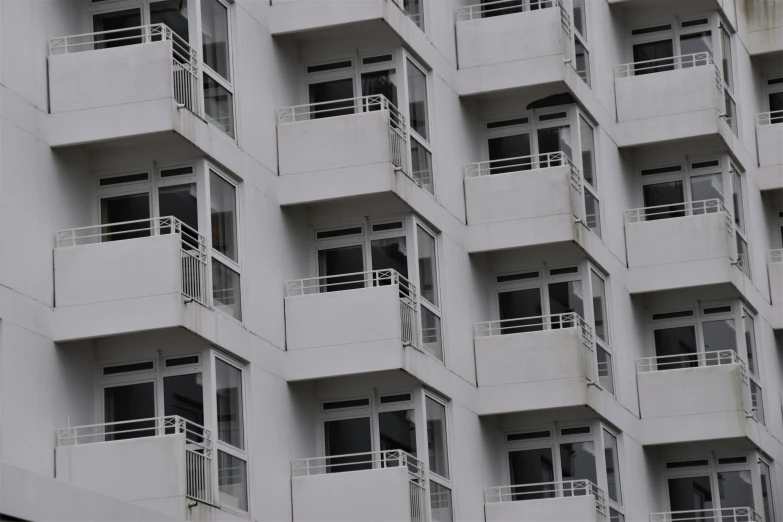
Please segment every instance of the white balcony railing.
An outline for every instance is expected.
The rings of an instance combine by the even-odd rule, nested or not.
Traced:
[[[637,373],[641,373],[709,366],[734,365],[739,365],[742,369],[743,377],[745,368],[743,362],[735,351],[731,350],[721,350],[723,351],[700,352],[641,358],[637,360]]]
[[[485,504],[490,504],[531,500],[548,499],[593,495],[595,499],[595,507],[597,512],[606,515],[607,511],[604,491],[589,480],[573,480],[567,481],[491,487],[485,488],[484,493]]]
[[[751,508],[747,507],[742,507],[738,508],[709,509],[685,511],[654,513],[650,515],[650,522],[763,522],[763,517]]]
[[[402,450],[385,450],[382,451],[293,460],[291,466],[292,478],[346,472],[405,467],[408,473],[410,492],[410,522],[426,522],[427,518],[426,505],[426,467],[422,461]]]
[[[485,176],[516,172],[520,172],[564,166],[569,166],[571,174],[571,187],[572,207],[574,218],[587,224],[583,194],[584,190],[584,177],[565,152],[553,152],[533,155],[478,162],[466,164],[464,168],[464,174],[466,179]]]
[[[99,243],[170,234],[179,235],[181,244],[181,293],[187,299],[208,306],[207,289],[207,267],[208,257],[205,237],[175,217],[170,216],[69,229],[56,232],[56,248],[64,248]]]
[[[457,11],[457,22],[462,22],[484,18],[537,10],[559,6],[561,10],[561,15],[564,29],[570,34],[570,19],[567,12],[559,0],[495,0],[488,2],[460,7]]]
[[[119,29],[54,38],[49,41],[49,55],[53,56],[78,52],[93,51],[129,45],[166,41],[170,41],[172,46],[173,84],[173,96],[179,105],[198,115],[200,111],[199,61],[197,52],[182,38],[165,24],[153,24],[143,26]]]
[[[581,332],[581,340],[586,349],[584,360],[585,377],[592,382],[598,382],[599,373],[595,345],[595,340],[592,327],[576,312],[567,313],[481,322],[476,324],[475,333],[476,338],[529,333],[548,330],[558,330],[570,328],[579,328]]]
[[[770,125],[783,123],[783,110],[774,111],[761,113],[757,115],[757,126],[766,126]]]
[[[771,250],[768,255],[768,260],[769,264],[783,263],[783,249],[777,249],[775,250]]]
[[[689,68],[705,66],[711,66],[715,69],[718,89],[722,91],[722,84],[720,72],[714,62],[712,55],[708,52],[701,52],[692,54],[674,56],[623,64],[615,66],[615,78],[621,78]]]
[[[208,504],[215,504],[215,496],[212,477],[212,438],[209,430],[180,416],[161,417],[70,427],[58,430],[58,447],[71,446],[140,438],[181,434],[185,435],[186,496]],[[124,473],[124,469],[117,472]]]
[[[726,207],[721,199],[714,199],[691,201],[631,209],[625,211],[625,221],[626,225],[634,223],[699,215],[718,213],[725,213],[728,232],[733,235],[734,231],[733,224],[733,218],[730,211]]]
[[[406,278],[393,269],[379,270],[317,277],[295,280],[287,282],[287,296],[290,297],[349,290],[353,290],[380,286],[395,285],[399,287],[400,312],[401,324],[401,337],[404,342],[416,348],[418,347],[418,296],[416,287]]]
[[[318,119],[357,114],[379,110],[385,110],[389,111],[390,139],[390,151],[393,164],[404,173],[408,172],[407,160],[408,156],[408,132],[406,119],[394,105],[384,95],[370,95],[361,97],[285,107],[278,110],[278,123],[291,123]]]

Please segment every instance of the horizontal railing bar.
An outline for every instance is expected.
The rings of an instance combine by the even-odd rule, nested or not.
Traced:
[[[768,255],[769,259],[769,263],[772,264],[783,263],[783,249],[776,249],[770,251]]]
[[[698,363],[718,363],[714,365],[728,365],[735,364],[740,365],[744,370],[744,362],[734,350],[723,350],[719,351],[688,353],[640,358],[636,360],[637,369],[637,373],[665,370],[667,366],[678,366],[693,363],[696,365],[690,368],[703,367]]]
[[[559,0],[494,0],[494,1],[481,4],[476,4],[460,7],[457,11],[457,21],[460,22],[481,18],[484,13],[492,12],[493,13],[520,9],[527,12],[535,9],[530,8],[535,5],[537,9],[551,8],[559,4]]]
[[[757,124],[761,126],[769,125],[774,124],[783,123],[783,110],[773,111],[765,112],[757,114]],[[773,119],[777,121],[772,122]]]
[[[714,60],[712,56],[709,52],[699,52],[690,54],[667,57],[622,64],[615,66],[615,78],[622,78],[631,75],[636,75],[637,72],[660,68],[665,68],[678,69],[711,65],[715,66]]]
[[[568,166],[579,171],[565,152],[552,152],[537,154],[477,162],[466,164],[464,168],[466,178],[477,177],[487,175],[491,175],[493,170],[504,169],[512,169],[518,167],[530,167],[530,170],[545,168],[553,168],[561,166]],[[520,163],[508,164],[519,160]],[[560,166],[556,163],[562,163]]]

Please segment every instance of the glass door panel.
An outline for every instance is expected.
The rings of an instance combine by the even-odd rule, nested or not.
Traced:
[[[388,70],[361,73],[362,96],[382,95],[396,107],[397,107],[396,71],[392,69]],[[380,105],[371,105],[365,110],[380,110]]]
[[[157,24],[163,23],[181,38],[185,43],[189,43],[189,31],[187,15],[187,0],[162,0],[160,1],[152,1],[150,4],[150,24]]]
[[[668,481],[668,487],[670,506],[671,512],[686,511],[696,511],[696,513],[690,513],[684,514],[678,517],[674,515],[673,520],[682,519],[697,520],[707,522],[714,522],[714,518],[710,510],[715,508],[712,495],[710,480],[709,476],[700,476],[702,477],[670,478]],[[698,510],[706,510],[701,512]]]
[[[531,319],[527,320],[523,318],[539,318],[542,314],[541,290],[537,288],[525,289],[498,293],[499,319],[506,322],[501,323],[501,334],[511,334],[542,330],[543,324],[541,319]]]
[[[783,113],[777,111],[783,111],[783,92],[778,92],[774,93],[768,93],[769,108],[770,112],[779,112],[772,115],[770,123],[773,124],[779,123],[783,123]]]
[[[488,141],[489,160],[495,162],[491,166],[490,174],[499,174],[526,170],[530,170],[532,167],[530,155],[531,155],[530,133],[491,138]],[[508,158],[525,158],[521,159],[511,160]]]
[[[714,213],[720,210],[716,207],[706,207],[702,204],[696,203],[701,201],[718,199],[724,203],[724,195],[722,178],[722,174],[718,173],[695,176],[690,177],[691,195],[691,200],[694,202],[693,207],[693,214],[698,215],[706,213]]]
[[[738,471],[722,471],[717,474],[721,509],[732,508],[740,508],[747,507],[754,508],[754,499],[752,483],[752,478],[750,470],[742,470]],[[744,518],[749,521],[750,517]]]
[[[363,249],[360,245],[318,250],[318,259],[319,277],[338,276],[349,274],[341,277],[329,277],[323,281],[320,291],[325,292],[349,290],[364,288],[364,270]]]
[[[400,410],[389,412],[378,413],[380,442],[380,450],[398,450],[403,451],[415,457],[417,455],[416,450],[415,416],[413,410]],[[385,461],[384,465],[391,467],[399,466],[399,462],[395,459]]]
[[[130,239],[150,236],[150,224],[145,222],[131,223],[125,223],[130,221],[145,220],[150,219],[150,207],[149,194],[145,193],[125,195],[101,199],[101,218],[102,232],[108,235],[103,236],[103,241],[112,241]]]
[[[595,459],[595,443],[591,441],[584,442],[564,443],[560,445],[560,455],[562,479],[565,482],[576,480],[588,480],[594,484],[597,484],[597,475]],[[584,489],[574,489],[566,485],[563,490],[563,496],[580,496],[588,493]]]
[[[634,75],[640,75],[673,70],[674,66],[673,55],[674,57],[674,48],[672,39],[643,43],[633,45],[633,61],[638,64],[635,68]]]
[[[713,55],[712,46],[712,36],[711,31],[704,31],[680,36],[680,54],[683,56],[699,53],[707,53],[711,56]],[[706,57],[694,57],[691,59],[685,59],[682,64],[682,68],[686,68],[708,64]]]
[[[582,286],[582,282],[578,280],[576,281],[571,281],[552,283],[548,284],[550,313],[553,315],[560,314],[575,313],[584,319],[584,307]],[[551,326],[553,329],[562,328],[567,328],[575,326],[574,321],[564,321],[553,317]]]
[[[698,362],[696,336],[695,326],[682,326],[672,328],[658,329],[654,331],[654,338],[656,353],[656,357],[671,356],[658,363],[658,369],[664,370],[669,369],[678,369],[694,367],[698,366]]]
[[[155,417],[154,383],[147,382],[104,388],[104,422],[109,423],[128,421],[140,419],[151,419]],[[154,420],[144,422],[130,422],[106,428],[106,441],[124,440],[156,435]]]
[[[200,426],[204,426],[204,410],[202,377],[201,373],[163,377],[163,386],[164,415],[169,416],[177,415]],[[201,430],[192,426],[187,426],[188,430],[193,431],[185,434],[187,439],[196,442],[201,442]],[[165,433],[173,433],[174,429],[168,428]]]
[[[312,113],[309,118],[315,119],[332,117],[353,114],[354,112],[354,92],[353,85],[354,81],[351,77],[346,79],[334,80],[317,83],[313,83],[308,86],[310,104],[318,104],[322,103],[311,108]]]
[[[556,493],[553,489],[553,485],[543,485],[555,481],[555,477],[552,450],[551,448],[542,448],[509,452],[510,481],[512,486],[526,486],[513,488],[511,500],[518,501],[550,498],[554,498]]]
[[[683,182],[680,181],[667,182],[643,185],[643,193],[644,207],[658,207],[645,211],[645,221],[655,220],[681,217],[685,216],[683,204],[685,200]]]
[[[370,420],[369,416],[359,418],[324,421],[325,455],[332,458],[325,459],[327,467],[326,473],[334,473],[372,469],[372,463],[368,461],[369,456],[333,457],[337,455],[347,455],[359,453],[367,453],[372,451]]]
[[[393,269],[404,277],[408,278],[408,267],[406,241],[406,237],[398,237],[394,238],[377,239],[371,241],[371,256],[372,270],[382,270]],[[389,284],[387,281],[380,284]]]
[[[106,13],[94,14],[92,18],[93,28],[93,32],[97,33],[111,31],[107,34],[94,36],[95,45],[95,49],[103,49],[138,44],[142,43],[142,34],[139,28],[141,25],[141,11],[138,9],[128,9],[130,10],[117,11]]]
[[[541,129],[537,131],[538,145],[538,151],[541,156],[546,153],[563,152],[570,159],[572,156],[571,139],[569,126],[564,126]],[[541,163],[540,168],[556,166],[563,164],[562,162],[556,161],[557,162]]]
[[[704,348],[706,353],[715,352],[737,352],[737,345],[735,323],[734,319],[720,320],[703,322],[702,326],[704,339]],[[729,363],[731,360],[731,354],[722,355],[717,355],[713,358],[706,361],[706,365],[716,365],[720,363]]]

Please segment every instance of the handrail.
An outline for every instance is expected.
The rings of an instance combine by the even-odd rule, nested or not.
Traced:
[[[715,66],[712,55],[708,52],[697,53],[660,58],[617,65],[615,67],[615,78],[621,78],[656,72],[661,72],[678,69],[710,65]]]
[[[602,514],[607,514],[605,494],[602,489],[589,480],[571,480],[569,481],[549,482],[533,484],[515,485],[488,487],[484,489],[484,498],[485,504],[491,504],[541,499],[594,495],[596,511]]]
[[[553,7],[559,4],[560,0],[496,0],[489,2],[460,7],[457,11],[457,22],[462,22],[492,16],[511,14],[518,12],[524,12]],[[486,13],[493,13],[488,15]]]
[[[733,234],[733,217],[721,199],[716,198],[704,200],[689,201],[631,209],[625,210],[625,225],[660,219],[668,219],[688,216],[709,214],[722,212],[726,214],[727,227],[730,234]]]
[[[464,170],[465,178],[479,177],[504,173],[557,167],[562,166],[569,166],[579,172],[576,167],[566,153],[562,152],[551,152],[531,155],[470,163],[465,165]]]
[[[178,434],[182,433],[193,436],[188,438],[188,444],[206,449],[211,446],[211,432],[203,426],[176,415],[84,425],[58,429],[58,447],[79,445],[81,440],[111,437],[118,435],[137,433],[153,433],[157,435]],[[139,424],[148,424],[143,427],[130,427],[122,430],[122,426],[137,425]],[[105,442],[105,440],[92,440],[81,444],[90,444],[100,442]],[[166,433],[170,429],[174,432]]]
[[[426,475],[426,469],[424,463],[403,450],[383,450],[381,451],[334,455],[293,460],[291,464],[292,478],[339,472],[347,472],[355,470],[342,470],[347,467],[367,467],[364,469],[378,469],[407,466],[409,474],[419,479],[424,479]]]
[[[650,522],[763,522],[764,518],[750,507],[738,507],[733,508],[690,510],[684,511],[653,513],[650,516]]]
[[[783,110],[765,112],[757,114],[757,126],[766,126],[775,124],[779,124],[783,123]]]
[[[323,276],[292,280],[287,283],[287,296],[290,297],[315,294],[330,291],[338,291],[377,286],[382,286],[386,284],[397,284],[407,293],[416,294],[416,287],[409,280],[393,269],[378,270]],[[342,289],[338,287],[350,287]]]
[[[55,248],[70,248],[109,241],[124,240],[131,240],[136,238],[172,234],[178,235],[180,239],[181,271],[181,293],[186,298],[208,307],[207,286],[207,272],[208,255],[206,237],[174,216],[165,216],[131,221],[66,229],[55,234]]]
[[[290,123],[312,119],[313,115],[323,118],[367,112],[377,110],[389,110],[393,128],[405,129],[406,120],[398,108],[383,95],[377,94],[322,102],[318,102],[286,107],[278,109],[278,123]]]
[[[743,372],[745,367],[744,362],[734,350],[720,350],[722,351],[704,352],[700,352],[640,358],[636,361],[637,373],[642,373],[702,367],[709,366],[734,365],[738,365],[742,368]]]
[[[776,249],[770,251],[768,255],[769,260],[769,264],[783,263],[783,249]]]
[[[555,314],[480,322],[475,327],[475,338],[514,334],[519,334],[545,330],[573,328],[578,327],[582,329],[584,344],[592,350],[594,345],[592,328],[577,312]]]

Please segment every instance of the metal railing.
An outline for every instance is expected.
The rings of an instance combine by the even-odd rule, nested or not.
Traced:
[[[625,210],[625,221],[626,225],[646,221],[652,221],[656,220],[717,213],[725,213],[727,228],[730,234],[733,235],[734,231],[733,225],[734,221],[730,211],[725,206],[721,199],[711,199],[668,204]]]
[[[461,22],[490,17],[516,13],[532,11],[554,7],[560,4],[559,0],[496,0],[494,1],[461,7],[457,11],[457,22]]]
[[[392,163],[405,174],[408,170],[408,137],[407,120],[396,107],[384,95],[370,95],[360,97],[285,107],[278,110],[278,124],[292,123],[317,119],[357,114],[381,110],[385,110],[389,112],[390,138],[390,152]]]
[[[409,481],[410,518],[411,522],[426,522],[427,518],[426,503],[426,469],[424,463],[403,450],[385,450],[375,452],[359,453],[293,460],[291,466],[292,478],[346,472],[403,467],[407,468]]]
[[[485,488],[484,493],[485,504],[490,504],[531,500],[560,498],[567,497],[586,496],[591,495],[595,497],[596,512],[606,515],[607,511],[604,491],[589,480],[573,480],[566,481],[491,487]]]
[[[185,40],[165,24],[160,23],[136,27],[118,29],[54,38],[49,41],[49,55],[53,56],[78,52],[91,51],[131,45],[164,41],[170,41],[172,49],[173,83],[173,96],[179,105],[196,114],[200,114],[199,60],[196,50]]]
[[[181,253],[180,269],[181,273],[181,293],[186,298],[207,306],[207,268],[208,258],[206,240],[203,235],[175,217],[170,216],[68,229],[56,233],[56,248],[63,248],[107,242],[170,234],[175,234],[180,237]]]
[[[655,513],[650,515],[650,522],[763,522],[763,517],[748,506],[738,508],[708,509],[684,511]]]
[[[701,52],[692,54],[674,56],[623,64],[615,66],[615,78],[621,78],[674,70],[679,69],[713,65],[711,66],[715,67],[714,61],[712,55],[708,52]],[[719,79],[720,81],[720,73],[718,70]]]
[[[777,249],[775,250],[771,250],[768,255],[768,260],[769,264],[783,263],[783,249]]]
[[[75,446],[81,444],[89,444],[158,436],[185,434],[185,452],[186,496],[205,503],[215,504],[215,496],[212,477],[212,441],[211,432],[202,426],[179,416],[166,416],[162,417],[131,420],[63,428],[58,430],[57,438],[58,447]]]
[[[583,360],[585,375],[588,381],[596,383],[599,373],[595,344],[595,340],[592,327],[576,312],[556,314],[481,322],[475,326],[475,337],[479,338],[503,335],[523,334],[540,331],[573,328],[579,328],[581,332],[581,340],[586,349]]]
[[[700,352],[660,356],[641,358],[636,361],[637,373],[645,373],[649,372],[725,365],[738,365],[742,368],[743,376],[745,367],[743,362],[734,350],[720,350],[722,351]]]
[[[409,280],[393,269],[378,270],[292,280],[287,283],[287,296],[292,297],[339,291],[353,290],[381,286],[394,285],[398,286],[399,290],[401,329],[401,339],[406,343],[418,349],[418,295],[416,287]]]
[[[761,113],[757,115],[757,126],[764,126],[783,123],[783,110],[774,111]]]

